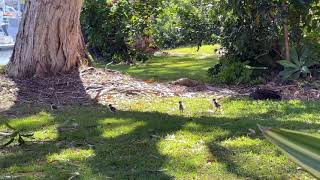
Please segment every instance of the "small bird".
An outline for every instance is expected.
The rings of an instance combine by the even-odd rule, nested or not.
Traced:
[[[185,108],[182,101],[179,101],[179,109],[181,114],[184,112]]]
[[[256,135],[256,131],[253,129],[249,128],[248,131],[250,132],[246,135],[253,136],[251,135]]]
[[[53,111],[58,109],[58,107],[52,103],[50,105],[51,110]]]
[[[221,106],[217,101],[216,99],[213,99],[212,102],[214,106],[216,109],[220,109],[221,107]]]
[[[215,108],[214,113],[218,111],[218,110],[222,112],[223,112],[221,104],[218,103],[217,99],[212,99],[212,106],[210,107]]]
[[[109,104],[108,106],[110,111],[113,113],[116,113],[117,111],[117,109],[116,108],[111,105],[113,104]]]

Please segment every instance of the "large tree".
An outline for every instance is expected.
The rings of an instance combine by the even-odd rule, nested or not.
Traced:
[[[87,52],[84,43],[80,26],[80,17],[82,4],[82,0],[28,0],[26,4],[26,8],[23,15],[12,56],[7,68],[7,71],[10,76],[14,78],[22,78],[36,76],[54,75],[67,72],[79,66],[85,62],[87,62]]]

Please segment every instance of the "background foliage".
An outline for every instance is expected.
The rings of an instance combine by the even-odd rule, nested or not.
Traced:
[[[213,42],[215,35],[219,33],[219,29],[214,20],[215,16],[212,1],[188,0],[173,0],[169,1],[153,0],[146,1],[142,0],[133,1],[129,0],[108,1],[102,0],[90,1],[85,1],[82,16],[82,26],[89,48],[95,57],[99,57],[105,60],[118,62],[130,59],[136,59],[143,52],[139,52],[133,46],[142,37],[147,37],[155,41],[150,45],[159,48],[170,48],[182,46],[209,44]]]
[[[210,0],[152,0],[148,1],[140,0],[98,0],[92,1],[86,0],[82,15],[83,30],[91,53],[97,58],[109,62],[131,62],[136,60],[145,62],[154,51],[182,46],[200,46],[204,44],[210,44],[219,43],[224,49],[225,58],[221,58],[219,68],[210,68],[209,72],[210,76],[224,83],[233,83],[229,80],[236,74],[227,74],[233,72],[235,64],[241,65],[236,69],[240,71],[244,67],[248,66],[256,68],[265,67],[269,69],[259,74],[265,77],[287,69],[280,61],[285,60],[284,33],[284,27],[288,25],[291,50],[294,58],[302,64],[301,58],[309,58],[302,61],[313,61],[311,74],[318,72],[320,53],[320,9],[319,0],[292,0],[288,1],[278,0],[271,1],[265,0],[222,0],[218,1]],[[309,57],[302,57],[304,49],[308,49]],[[251,73],[248,79],[252,79],[257,73]],[[146,48],[138,48],[140,44],[144,44]],[[150,52],[148,48],[155,50]],[[234,83],[239,83],[237,79]],[[290,78],[286,80],[294,80]]]

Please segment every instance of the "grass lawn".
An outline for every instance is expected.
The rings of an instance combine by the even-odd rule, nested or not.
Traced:
[[[22,108],[21,113],[27,113],[27,115],[13,119],[0,118],[0,130],[4,130],[3,122],[7,121],[14,127],[27,129],[35,132],[35,140],[40,142],[18,147],[10,147],[4,150],[0,150],[0,180],[10,176],[25,179],[67,179],[73,176],[77,176],[81,179],[105,179],[109,178],[118,179],[198,179],[313,179],[307,173],[297,170],[297,166],[291,162],[278,150],[264,139],[260,133],[253,136],[248,136],[248,128],[257,129],[256,124],[298,130],[317,134],[320,127],[320,119],[319,102],[304,102],[296,101],[282,102],[239,100],[226,100],[222,101],[224,112],[220,114],[207,114],[209,103],[207,99],[197,98],[184,99],[187,108],[183,115],[179,114],[177,107],[178,98],[163,98],[165,99],[142,100],[129,102],[125,105],[118,105],[122,111],[115,114],[108,112],[106,107],[101,106],[87,107],[70,107],[53,113],[48,110],[40,109],[34,113],[28,114],[27,108]]]
[[[173,54],[180,54],[197,55],[199,56],[204,55],[210,55],[214,54],[214,50],[220,48],[220,45],[216,44],[218,45],[204,45],[200,47],[199,51],[196,50],[199,48],[195,47],[183,47],[172,49],[166,50],[164,51]]]
[[[0,74],[4,74],[5,72],[5,65],[0,65]]]
[[[197,53],[195,47],[180,48],[171,50],[166,50],[172,55],[168,56],[156,57],[152,57],[147,63],[141,64],[135,66],[121,65],[112,65],[108,67],[128,74],[134,77],[145,80],[166,81],[171,81],[176,80],[183,77],[193,79],[204,82],[209,82],[210,80],[207,75],[207,70],[218,62],[217,57],[213,55],[214,49],[219,47],[217,45],[213,46],[205,45]]]

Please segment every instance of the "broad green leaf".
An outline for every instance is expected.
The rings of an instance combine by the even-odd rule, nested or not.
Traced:
[[[279,61],[279,64],[286,68],[297,68],[298,66],[297,65],[292,63],[292,62],[286,60],[283,60]]]
[[[282,80],[286,81],[287,80],[293,79],[298,76],[297,74],[299,74],[300,77],[300,70],[298,69],[285,69],[285,70],[280,72],[279,75],[280,76]],[[296,76],[293,76],[294,75]]]
[[[303,66],[301,69],[301,70],[304,74],[308,74],[311,73],[308,67],[307,66]]]
[[[290,130],[282,129],[265,128],[259,125],[260,129],[264,135],[270,142],[274,144],[292,160],[299,165],[316,177],[320,179],[320,138],[315,136],[310,135],[308,134]]]

